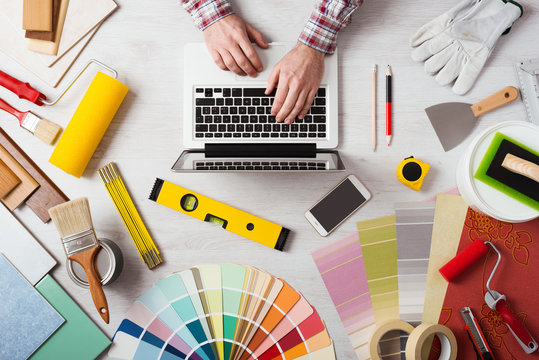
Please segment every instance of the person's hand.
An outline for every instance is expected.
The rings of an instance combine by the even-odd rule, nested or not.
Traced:
[[[319,87],[324,70],[324,53],[321,52],[299,42],[298,44],[275,65],[269,78],[266,90],[266,94],[270,93],[277,87],[275,98],[271,112],[272,115],[276,116],[276,121],[291,124],[296,117],[303,119],[306,115],[313,102],[315,96]]]
[[[214,61],[220,69],[227,71],[229,70],[239,75],[244,76],[247,74],[252,77],[256,77],[257,73],[263,70],[262,64],[251,42],[252,40],[259,46],[266,49],[269,45],[265,42],[261,33],[237,15],[232,14],[217,21],[208,27],[203,32],[203,36],[207,47]]]

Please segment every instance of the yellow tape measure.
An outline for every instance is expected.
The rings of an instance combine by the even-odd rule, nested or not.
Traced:
[[[397,176],[400,182],[414,190],[419,191],[423,183],[425,177],[430,169],[430,165],[410,156],[399,163],[397,170]]]

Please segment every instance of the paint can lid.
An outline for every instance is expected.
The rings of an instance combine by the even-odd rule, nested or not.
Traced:
[[[103,238],[99,240],[101,247],[96,257],[96,269],[101,279],[102,285],[107,285],[113,282],[121,273],[123,266],[123,257],[120,249],[113,241]],[[73,281],[78,285],[82,287],[88,288],[88,281],[84,269],[77,263],[68,259],[66,261],[66,266],[68,274]]]

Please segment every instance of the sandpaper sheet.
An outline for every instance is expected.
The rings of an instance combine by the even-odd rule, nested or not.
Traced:
[[[507,223],[499,221],[469,209],[466,216],[458,249],[459,253],[476,240],[491,241],[500,252],[502,257],[501,262],[491,283],[491,289],[506,295],[508,307],[523,323],[535,339],[539,339],[539,317],[537,313],[537,305],[539,301],[539,293],[536,280],[539,279],[539,218],[525,223]],[[461,307],[470,306],[484,333],[496,359],[539,359],[539,351],[526,355],[503,321],[500,315],[485,304],[484,297],[486,290],[485,285],[498,256],[490,248],[488,253],[471,266],[448,286],[439,322],[449,327],[456,336],[458,344],[458,360],[476,359],[473,347],[464,329],[464,323],[460,314]]]
[[[33,161],[11,138],[4,130],[0,128],[0,145],[8,151],[12,157],[16,159],[19,164],[26,170],[39,185],[39,186],[25,202],[44,223],[50,221],[50,216],[48,212],[50,208],[70,200],[56,185]]]

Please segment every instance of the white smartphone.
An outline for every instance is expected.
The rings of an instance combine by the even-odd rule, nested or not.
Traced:
[[[326,236],[334,230],[372,197],[368,191],[355,175],[350,175],[342,181],[312,207],[305,213],[305,217],[318,232],[321,236]]]

